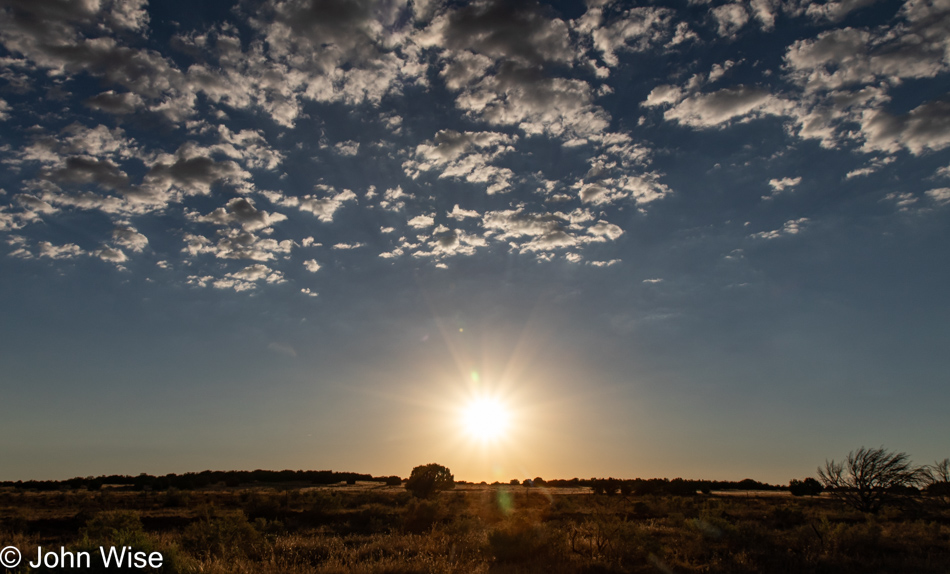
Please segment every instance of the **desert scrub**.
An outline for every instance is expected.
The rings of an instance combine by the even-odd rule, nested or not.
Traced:
[[[193,562],[186,557],[175,544],[161,540],[157,537],[144,531],[139,515],[132,510],[102,511],[88,521],[81,531],[81,539],[69,550],[89,552],[92,557],[92,568],[87,572],[109,572],[101,562],[99,547],[129,547],[131,552],[160,553],[163,558],[161,567],[157,569],[145,568],[142,572],[184,573],[193,571]]]
[[[521,517],[515,517],[499,525],[488,534],[488,553],[497,562],[503,563],[531,561],[537,563],[552,560],[564,555],[564,545],[563,538],[552,528],[548,528],[543,525],[532,523]]]
[[[262,557],[267,545],[263,536],[248,521],[243,512],[215,515],[212,510],[205,510],[202,517],[187,526],[182,534],[181,539],[183,548],[201,561],[212,557],[226,559],[243,558],[256,559]]]

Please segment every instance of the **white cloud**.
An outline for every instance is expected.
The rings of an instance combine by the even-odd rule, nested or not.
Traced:
[[[774,198],[781,194],[786,190],[796,187],[801,183],[802,177],[800,176],[795,178],[785,177],[780,179],[774,178],[769,180],[768,184],[772,189],[770,195],[761,196],[764,199],[769,200]]]
[[[927,196],[938,203],[943,204],[950,203],[950,188],[943,187],[945,188],[937,188],[931,189],[925,192]]]
[[[800,184],[802,179],[800,176],[795,178],[786,177],[779,179],[772,179],[768,182],[770,187],[776,192],[780,192],[788,188],[794,187]]]
[[[447,217],[461,221],[467,218],[476,218],[480,216],[479,212],[472,210],[468,210],[460,208],[458,204],[455,204],[451,212],[447,212]]]
[[[127,255],[122,250],[106,246],[94,252],[94,255],[105,261],[116,263],[122,263],[128,260]]]
[[[319,197],[312,195],[307,195],[300,198],[291,197],[287,199],[285,205],[291,205],[296,206],[302,211],[309,212],[317,216],[320,221],[327,222],[331,222],[336,212],[343,207],[344,202],[356,200],[357,198],[356,194],[349,190],[344,190],[333,195]],[[326,193],[333,193],[332,189],[322,185],[316,187]]]
[[[129,249],[135,252],[142,252],[149,242],[147,237],[137,231],[133,226],[127,225],[118,225],[113,229],[112,236],[113,242],[118,245]]]
[[[421,229],[433,226],[434,224],[434,217],[430,215],[424,215],[424,214],[412,218],[407,221],[409,226],[417,229]]]
[[[690,95],[665,112],[664,118],[689,126],[701,128],[720,126],[732,120],[769,115],[782,115],[788,110],[788,104],[764,90],[745,86],[739,86],[735,88],[727,88],[712,93]]]
[[[334,147],[335,152],[344,156],[353,156],[357,155],[359,151],[360,143],[352,140],[337,143]]]
[[[514,150],[513,145],[519,138],[496,132],[460,132],[452,130],[441,130],[432,141],[418,145],[415,152],[416,159],[405,160],[403,167],[407,175],[415,179],[422,172],[435,170],[440,173],[439,178],[457,178],[473,183],[488,183],[489,194],[507,189],[514,174],[510,169],[497,167],[490,164],[496,158]]]
[[[311,273],[315,273],[322,267],[315,259],[310,259],[303,262],[304,267]]]
[[[230,200],[225,207],[221,207],[204,216],[194,214],[190,216],[196,221],[222,225],[237,224],[247,231],[256,231],[268,228],[274,224],[288,219],[286,215],[279,213],[270,213],[255,208],[254,203],[251,199],[241,197]]]
[[[718,30],[718,34],[723,37],[733,37],[749,21],[749,15],[741,3],[733,3],[715,7],[711,9],[711,13],[717,24]]]
[[[72,243],[61,245],[55,245],[47,241],[41,241],[37,244],[38,250],[37,256],[53,259],[70,259],[87,254],[77,245]]]
[[[795,235],[801,232],[804,227],[808,222],[808,218],[798,218],[800,219],[789,220],[785,222],[781,228],[775,230],[759,232],[752,235],[749,237],[767,239],[773,239],[787,235]]]

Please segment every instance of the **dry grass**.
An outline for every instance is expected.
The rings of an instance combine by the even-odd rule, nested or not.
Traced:
[[[776,496],[769,494],[624,497],[519,487],[464,486],[430,501],[413,500],[402,488],[360,485],[290,489],[214,489],[185,492],[137,492],[114,490],[35,493],[0,491],[0,543],[17,546],[28,556],[37,546],[85,549],[115,543],[165,554],[164,572],[237,573],[500,573],[586,574],[659,572],[708,573],[799,572],[803,573],[950,572],[950,509],[930,503],[890,509],[875,517],[855,513],[826,498]]]

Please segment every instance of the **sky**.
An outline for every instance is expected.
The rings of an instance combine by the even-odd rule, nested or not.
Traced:
[[[414,466],[439,462],[464,481],[593,477],[676,477],[785,483],[864,445],[906,452],[920,465],[950,456],[950,352],[950,0],[535,2],[406,0],[205,2],[1,0],[0,33],[0,481],[236,469],[327,469],[406,477]],[[460,423],[467,404],[486,396],[506,406],[511,425],[494,441],[477,440]]]

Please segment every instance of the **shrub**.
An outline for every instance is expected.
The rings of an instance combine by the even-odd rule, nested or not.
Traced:
[[[802,480],[792,479],[789,484],[789,490],[792,495],[797,496],[813,496],[818,495],[825,489],[816,479],[809,477]]]
[[[453,489],[455,485],[453,476],[448,468],[434,463],[432,463],[422,466],[418,466],[414,468],[405,486],[408,491],[418,498],[428,498],[436,493],[440,491]]]

